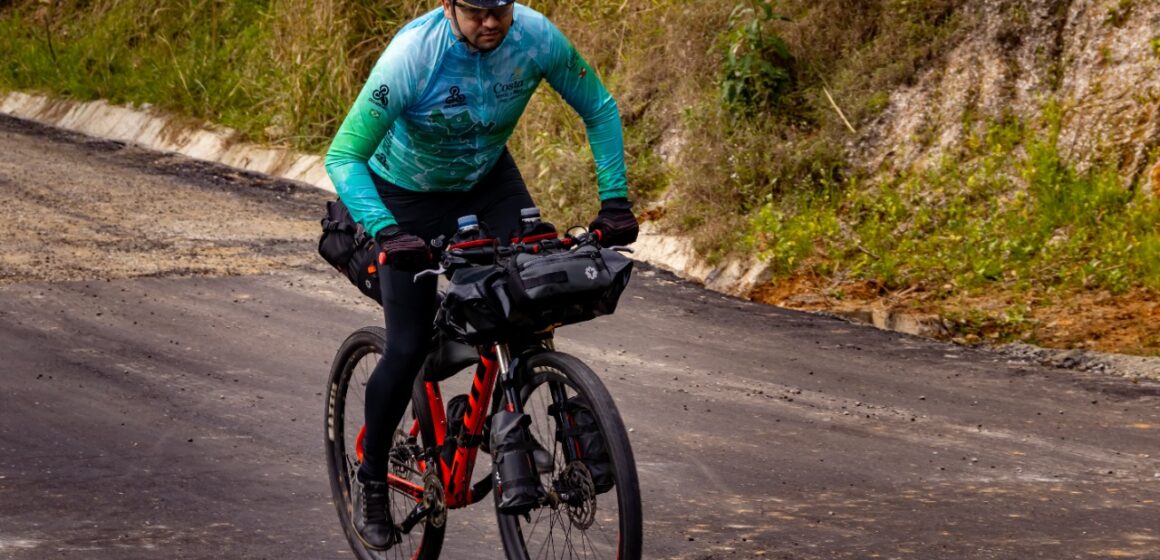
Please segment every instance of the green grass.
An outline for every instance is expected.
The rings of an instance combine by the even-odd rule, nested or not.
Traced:
[[[1160,291],[1160,202],[1138,188],[1127,187],[1114,166],[1102,165],[1079,174],[1061,158],[1057,148],[1058,112],[1047,111],[1047,122],[1035,127],[1015,122],[993,123],[984,135],[971,141],[974,159],[950,159],[932,171],[905,176],[868,190],[849,185],[836,196],[829,191],[806,197],[785,197],[767,204],[750,223],[755,247],[774,264],[775,272],[786,275],[809,265],[821,276],[871,280],[889,291],[914,287],[945,296],[986,292],[1025,294],[1098,289],[1117,294],[1137,286]]]
[[[412,13],[402,5],[390,10],[381,4],[317,0],[258,1],[174,0],[67,0],[53,3],[19,2],[0,11],[0,59],[8,61],[0,70],[0,87],[19,90],[37,90],[82,100],[107,99],[114,103],[150,104],[178,114],[233,127],[249,138],[317,150],[327,144],[364,76],[383,45],[366,39],[383,35]]]

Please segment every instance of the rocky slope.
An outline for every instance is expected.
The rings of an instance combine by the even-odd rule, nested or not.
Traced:
[[[893,92],[889,106],[854,147],[858,162],[881,173],[931,165],[960,145],[972,128],[989,119],[995,121],[1011,118],[1033,121],[1049,102],[1058,104],[1061,112],[1060,151],[1081,169],[1100,159],[1119,165],[1127,186],[1134,183],[1160,190],[1160,2],[1142,0],[977,0],[966,3],[957,13],[966,20],[964,38],[943,60],[924,71],[913,85]]]

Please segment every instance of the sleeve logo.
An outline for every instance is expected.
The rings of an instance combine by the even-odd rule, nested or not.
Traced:
[[[578,52],[573,48],[566,66],[567,70],[572,71],[576,69],[578,65],[579,67],[578,77],[582,79],[586,77],[587,70],[583,64],[580,64],[580,58]]]
[[[390,91],[388,85],[382,84],[377,89],[372,92],[372,102],[373,102],[385,108],[388,104],[389,100],[388,96]]]

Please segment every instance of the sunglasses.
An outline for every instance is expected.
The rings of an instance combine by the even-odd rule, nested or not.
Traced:
[[[482,22],[486,20],[488,16],[492,16],[499,20],[502,20],[512,15],[514,8],[514,3],[502,7],[487,9],[469,6],[462,3],[456,2],[455,5],[460,15],[466,19],[476,22]]]

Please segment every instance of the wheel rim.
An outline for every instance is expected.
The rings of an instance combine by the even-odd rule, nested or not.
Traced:
[[[577,395],[577,388],[553,368],[542,367],[536,369],[533,379],[524,392],[526,414],[532,417],[531,428],[534,436],[539,443],[551,451],[554,467],[553,473],[540,475],[546,489],[559,487],[575,490],[588,484],[583,491],[586,498],[569,504],[546,505],[530,512],[528,520],[518,516],[511,517],[518,526],[529,558],[535,559],[564,558],[617,558],[620,539],[620,506],[616,488],[597,496],[592,490],[590,474],[581,462],[567,465],[562,446],[555,438],[556,422],[546,409],[552,404],[551,387],[555,384],[563,389],[568,399]]]

